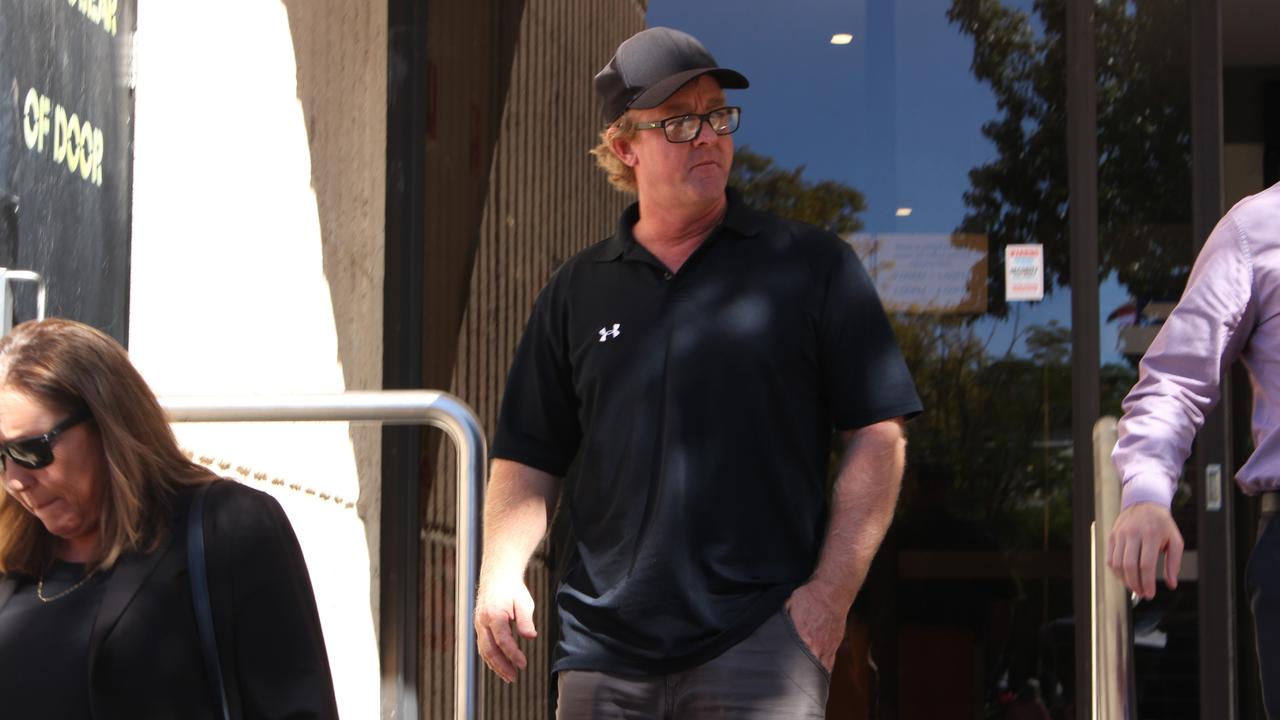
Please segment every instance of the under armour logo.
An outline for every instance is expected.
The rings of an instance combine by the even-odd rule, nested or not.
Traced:
[[[617,338],[620,334],[620,323],[614,323],[611,330],[606,327],[603,327],[598,331],[600,336],[599,342],[604,343],[610,338]]]

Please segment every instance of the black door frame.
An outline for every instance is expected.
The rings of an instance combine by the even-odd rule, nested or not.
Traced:
[[[1197,439],[1193,465],[1193,497],[1197,504],[1197,563],[1199,614],[1200,716],[1234,720],[1239,716],[1237,681],[1237,576],[1235,558],[1235,531],[1236,515],[1232,455],[1231,372],[1226,372],[1222,380],[1221,401],[1209,415]],[[1191,19],[1192,215],[1193,243],[1197,254],[1223,213],[1223,75],[1220,0],[1190,0]]]
[[[384,278],[383,389],[413,389],[422,388],[423,309],[421,299],[424,261],[425,195],[425,142],[427,122],[426,78],[427,4],[410,0],[391,0],[388,4],[387,135],[386,159],[387,179]],[[380,672],[383,690],[382,713],[412,720],[419,718],[421,572],[422,555],[420,539],[422,428],[415,426],[385,426],[382,431],[380,547]]]
[[[1067,7],[1066,30],[1067,86],[1068,224],[1072,286],[1072,425],[1073,443],[1072,526],[1073,548],[1072,571],[1075,614],[1075,692],[1077,713],[1092,707],[1092,654],[1085,649],[1092,647],[1091,623],[1080,621],[1092,614],[1092,527],[1094,518],[1093,427],[1101,412],[1100,350],[1098,259],[1097,127],[1094,19],[1093,0],[1072,0]]]

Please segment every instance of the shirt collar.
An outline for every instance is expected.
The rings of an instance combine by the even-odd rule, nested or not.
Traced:
[[[760,234],[763,221],[762,215],[743,201],[739,193],[734,188],[730,187],[725,189],[729,205],[721,225],[743,237],[750,237]]]
[[[617,260],[642,248],[635,240],[632,230],[639,217],[639,203],[635,202],[628,206],[620,216],[616,232],[602,244],[596,258],[596,262],[609,262]],[[750,237],[759,234],[761,227],[761,215],[745,203],[738,192],[731,187],[726,187],[727,207],[725,216],[711,235],[717,235],[724,228],[741,237]]]

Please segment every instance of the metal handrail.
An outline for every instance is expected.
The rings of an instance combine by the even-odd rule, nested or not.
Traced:
[[[1117,441],[1116,418],[1108,416],[1098,420],[1093,427],[1095,517],[1092,529],[1091,550],[1093,574],[1091,618],[1092,622],[1093,720],[1128,720],[1135,717],[1132,693],[1134,687],[1133,646],[1130,593],[1121,580],[1107,567],[1106,556],[1108,535],[1120,510],[1121,498],[1120,483],[1110,454]]]
[[[474,720],[477,706],[477,682],[476,640],[471,628],[479,566],[480,528],[487,458],[486,440],[474,412],[455,396],[439,391],[355,391],[341,394],[225,397],[164,397],[159,400],[173,422],[210,422],[363,421],[399,425],[430,425],[444,431],[458,449],[455,645],[455,720]],[[417,697],[411,702],[412,717],[416,717]]]
[[[36,319],[44,319],[46,314],[47,296],[47,286],[42,276],[34,271],[0,268],[0,275],[7,286],[10,281],[17,280],[35,283],[37,296],[36,301],[37,305],[36,314]]]
[[[36,286],[36,314],[34,319],[41,320],[45,318],[47,301],[47,285],[42,276],[38,273],[28,270],[17,270],[0,267],[0,335],[6,335],[12,330],[14,307],[14,300],[12,287],[13,281],[33,282]]]

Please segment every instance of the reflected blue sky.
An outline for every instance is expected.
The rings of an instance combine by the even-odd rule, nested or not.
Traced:
[[[969,69],[974,43],[945,17],[951,0],[793,0],[741,0],[732,4],[649,0],[647,24],[676,27],[701,38],[721,64],[742,71],[751,81],[751,89],[730,93],[730,100],[745,109],[735,141],[772,158],[783,167],[804,166],[809,180],[834,179],[863,191],[869,205],[862,218],[869,233],[951,233],[965,216],[963,193],[969,188],[968,171],[995,157],[994,147],[981,134],[981,125],[996,116],[997,108],[990,88],[976,81]],[[1007,321],[980,320],[979,335],[991,337],[990,352],[1001,355],[1010,345],[1018,355],[1026,349],[1013,333],[1051,320],[1070,327],[1070,292],[1059,289],[1038,303],[1020,303]],[[1128,301],[1127,293],[1117,283],[1104,282],[1100,300],[1101,362],[1122,362],[1116,351],[1116,324],[1103,321],[1107,313]],[[832,33],[852,33],[851,45],[830,45]],[[1031,0],[1005,1],[1030,13]],[[909,217],[897,217],[897,209],[911,207]]]

